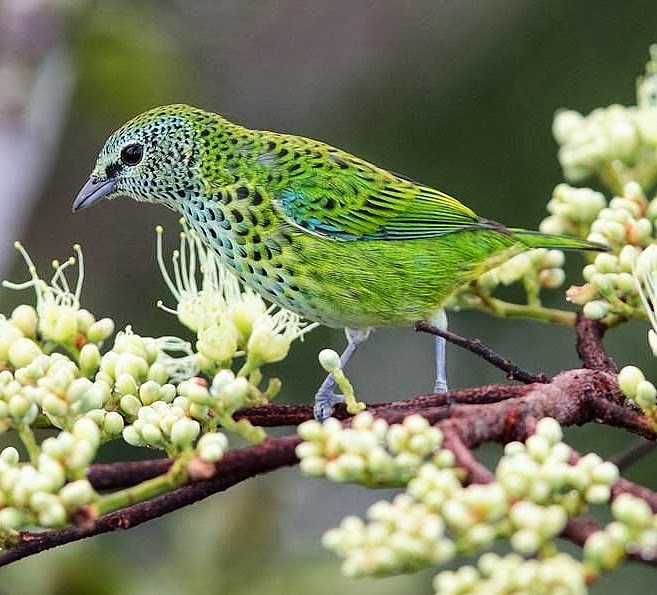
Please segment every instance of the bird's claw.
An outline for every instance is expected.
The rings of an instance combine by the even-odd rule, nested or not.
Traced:
[[[334,406],[340,403],[344,402],[344,395],[335,393],[332,391],[320,391],[316,395],[313,410],[314,418],[319,421],[323,421],[332,416]]]

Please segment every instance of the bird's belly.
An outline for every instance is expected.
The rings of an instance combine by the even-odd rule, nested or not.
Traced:
[[[364,241],[338,241],[295,232],[282,241],[275,235],[260,237],[258,245],[239,237],[210,238],[200,231],[205,242],[213,248],[223,262],[246,284],[271,302],[295,312],[305,318],[328,326],[356,328],[409,325],[420,319],[426,319],[439,310],[450,295],[461,286],[475,278],[494,260],[501,261],[500,253],[508,252],[514,242],[507,236],[494,232],[461,232],[429,239],[397,241],[374,240]]]

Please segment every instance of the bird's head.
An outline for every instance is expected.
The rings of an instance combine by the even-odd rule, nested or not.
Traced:
[[[198,161],[197,122],[207,117],[207,113],[197,108],[181,104],[158,107],[137,116],[125,124],[110,136],[99,153],[95,166],[88,181],[81,189],[73,203],[73,211],[84,209],[104,198],[110,199],[119,196],[127,196],[139,201],[159,203],[175,208],[177,201],[194,188],[196,165]]]

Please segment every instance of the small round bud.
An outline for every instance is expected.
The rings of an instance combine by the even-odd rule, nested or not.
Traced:
[[[10,320],[22,333],[26,337],[33,338],[36,334],[38,323],[38,316],[35,308],[29,305],[22,304],[16,307],[12,312]]]
[[[120,408],[128,415],[134,417],[138,415],[139,410],[142,405],[141,401],[135,396],[131,394],[126,394],[121,397],[119,403]]]
[[[119,437],[123,431],[125,423],[123,418],[117,411],[108,411],[105,416],[102,425],[102,431],[110,439]]]
[[[88,341],[95,343],[101,343],[112,335],[115,329],[115,322],[110,318],[103,318],[90,325],[86,334]]]
[[[636,395],[638,387],[641,382],[645,381],[645,377],[642,371],[638,367],[630,365],[622,368],[618,375],[618,381],[621,391],[630,398],[634,398]]]
[[[20,337],[11,343],[8,350],[8,358],[11,365],[15,368],[20,368],[28,365],[42,353],[41,349],[33,340],[26,337]]]
[[[324,349],[320,351],[318,357],[319,361],[324,370],[330,373],[336,370],[341,368],[340,358],[336,351],[329,349]]]
[[[95,498],[95,492],[89,481],[85,479],[71,482],[62,487],[59,493],[59,497],[62,503],[69,511],[89,503]]]
[[[594,320],[598,320],[604,318],[608,312],[609,307],[607,303],[599,300],[592,300],[584,305],[583,311],[585,316],[590,319]]]
[[[172,425],[170,435],[172,444],[181,449],[185,449],[190,447],[196,439],[200,432],[200,426],[198,421],[185,417],[175,421]]]
[[[213,432],[202,435],[197,444],[197,451],[200,459],[209,462],[215,462],[221,459],[223,455],[228,449],[228,440],[225,435],[219,432]]]

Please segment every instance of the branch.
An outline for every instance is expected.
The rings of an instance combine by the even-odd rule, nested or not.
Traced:
[[[507,359],[502,357],[478,339],[469,339],[454,333],[445,329],[441,329],[424,321],[417,321],[414,326],[415,330],[439,336],[452,343],[469,351],[485,360],[495,367],[503,371],[509,380],[517,380],[524,383],[532,383],[536,382],[545,383],[550,383],[550,378],[543,374],[533,374],[524,370]]]
[[[18,544],[0,555],[0,567],[38,552],[96,535],[120,529],[129,529],[222,491],[251,477],[283,467],[292,465],[297,462],[294,450],[300,439],[297,435],[267,440],[258,446],[229,451],[222,460],[215,464],[215,476],[211,479],[194,482],[151,500],[106,515],[92,521],[87,518],[82,526],[35,533],[19,533]]]
[[[587,319],[582,313],[578,313],[576,324],[576,349],[582,363],[585,368],[597,370],[604,370],[618,374],[618,368],[614,361],[607,354],[604,348],[602,340],[607,329],[605,325],[599,321]]]

